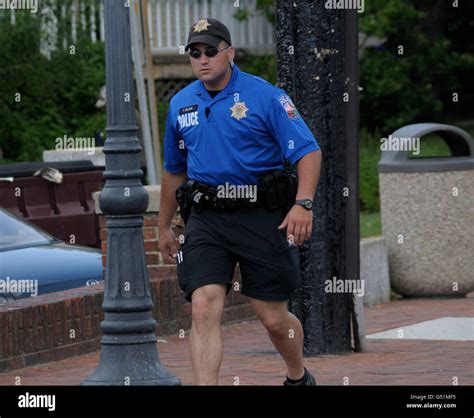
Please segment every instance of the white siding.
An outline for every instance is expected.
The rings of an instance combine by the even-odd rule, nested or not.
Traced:
[[[264,17],[256,13],[256,0],[239,0],[239,7],[248,9],[251,13],[250,19],[243,22],[236,21],[233,16],[236,11],[234,4],[236,0],[148,0],[148,7],[152,54],[157,55],[170,55],[179,54],[179,47],[185,45],[191,25],[200,19],[211,17],[219,19],[229,27],[233,40],[233,45],[253,53],[274,53],[274,28]],[[77,40],[78,31],[89,33],[92,41],[104,41],[105,34],[104,25],[104,11],[103,0],[92,0],[92,5],[88,8],[83,0],[73,0],[69,3],[63,3],[57,21],[64,21],[66,14],[70,12],[70,20],[67,32],[58,42],[64,48],[68,47],[68,42]],[[14,11],[10,11],[11,24],[15,24],[15,16]],[[48,28],[48,32],[55,31],[50,20]]]

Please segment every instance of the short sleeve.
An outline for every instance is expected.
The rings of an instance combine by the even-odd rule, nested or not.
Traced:
[[[179,173],[187,171],[187,150],[181,137],[176,128],[176,124],[173,119],[171,108],[168,110],[164,141],[164,166],[165,170],[171,173]]]
[[[278,142],[281,148],[285,159],[289,160],[291,164],[295,164],[302,157],[309,153],[320,149],[319,144],[306,124],[293,103],[291,99],[282,89],[271,97],[271,105],[269,106],[268,123],[269,130]]]

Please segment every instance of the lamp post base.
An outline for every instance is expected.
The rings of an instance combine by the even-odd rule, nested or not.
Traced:
[[[170,386],[181,385],[181,381],[160,364],[156,343],[134,344],[102,344],[99,367],[80,384],[84,386],[142,386],[149,385]]]

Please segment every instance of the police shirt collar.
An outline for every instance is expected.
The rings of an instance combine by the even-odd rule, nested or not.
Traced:
[[[223,95],[227,95],[231,93],[239,92],[241,87],[240,76],[240,70],[238,66],[234,63],[232,74],[231,78],[226,86],[222,91]],[[199,80],[196,91],[196,94],[201,95],[205,94],[206,90],[203,82]]]

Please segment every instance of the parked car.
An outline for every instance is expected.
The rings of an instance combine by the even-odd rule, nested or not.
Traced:
[[[4,208],[0,208],[0,303],[5,303],[12,300],[96,284],[103,279],[102,270],[101,251],[94,248],[68,244],[52,236],[31,223],[15,215]]]

